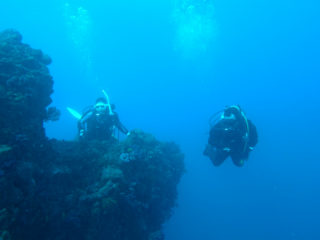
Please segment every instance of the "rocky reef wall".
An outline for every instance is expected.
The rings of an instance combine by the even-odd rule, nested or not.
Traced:
[[[40,51],[22,43],[22,36],[14,30],[8,30],[0,33],[0,200],[0,240],[21,239],[68,239],[149,240],[163,240],[162,225],[170,217],[177,198],[177,186],[184,171],[183,155],[176,144],[159,142],[152,135],[136,130],[125,140],[121,142],[114,140],[107,141],[71,142],[46,139],[43,122],[49,120],[57,120],[59,113],[55,108],[47,108],[51,102],[50,96],[53,91],[53,81],[47,66],[52,60]]]

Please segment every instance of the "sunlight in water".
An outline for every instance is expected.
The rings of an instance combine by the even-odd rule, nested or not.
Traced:
[[[88,10],[84,8],[86,7],[73,5],[69,3],[64,3],[64,12],[66,23],[67,33],[72,43],[80,57],[81,61],[89,67],[90,67],[91,63],[91,51],[90,47],[91,37],[91,30],[92,22]]]
[[[175,46],[176,50],[181,51],[183,54],[190,55],[206,52],[210,46],[216,34],[217,30],[214,13],[214,6],[212,0],[176,0],[176,4],[174,12],[174,18],[176,25],[176,37]]]

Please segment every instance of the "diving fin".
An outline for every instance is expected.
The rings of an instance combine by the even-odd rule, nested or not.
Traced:
[[[80,120],[82,116],[82,115],[75,110],[69,107],[67,107],[67,109],[71,115],[77,119],[78,120]]]

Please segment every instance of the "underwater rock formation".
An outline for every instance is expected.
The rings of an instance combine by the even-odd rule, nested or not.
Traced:
[[[49,57],[21,42],[22,38],[18,32],[10,30],[0,33],[0,178],[0,240],[23,239],[71,239],[145,240],[163,240],[162,225],[171,215],[177,196],[177,185],[184,171],[183,155],[176,144],[159,142],[152,135],[136,130],[125,140],[121,142],[114,140],[107,141],[71,142],[46,139],[43,122],[49,120],[57,120],[59,113],[55,108],[48,108],[53,84],[47,65],[51,62]]]
[[[48,56],[43,54],[42,51],[33,49],[29,46],[21,43],[22,37],[19,33],[13,30],[8,30],[0,33],[0,103],[1,109],[6,108],[6,111],[0,111],[0,136],[0,144],[12,144],[18,140],[34,139],[42,140],[45,136],[44,130],[42,124],[47,115],[46,108],[51,102],[50,94],[53,92],[53,82],[48,70],[47,66],[52,61]]]

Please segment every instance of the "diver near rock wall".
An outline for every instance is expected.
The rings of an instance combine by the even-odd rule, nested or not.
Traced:
[[[233,105],[224,109],[224,111],[219,112],[213,116],[215,119],[212,118],[210,125],[211,125],[210,134],[206,148],[203,154],[209,157],[214,165],[218,166],[222,164],[229,155],[235,165],[240,167],[244,165],[244,160],[248,160],[249,154],[257,143],[258,139],[257,131],[255,125],[249,120],[241,109],[239,105]]]
[[[0,33],[0,200],[0,239],[7,240],[21,239],[28,240],[47,239],[94,240],[164,240],[163,223],[170,218],[177,199],[177,186],[184,171],[184,157],[176,144],[157,141],[152,135],[135,130],[123,141],[105,141],[97,140],[80,142],[50,139],[46,137],[43,125],[45,121],[58,119],[59,113],[58,109],[48,107],[51,102],[50,96],[53,91],[53,81],[47,66],[52,61],[48,56],[22,42],[22,35],[12,29]],[[127,130],[117,121],[112,122],[126,134]],[[105,101],[99,102],[95,105],[105,109]]]
[[[78,123],[79,135],[80,140],[86,139],[87,140],[108,140],[112,137],[115,126],[123,133],[127,135],[130,133],[120,121],[118,114],[114,111],[114,107],[109,104],[106,99],[101,97],[96,100],[96,104],[84,113]]]

